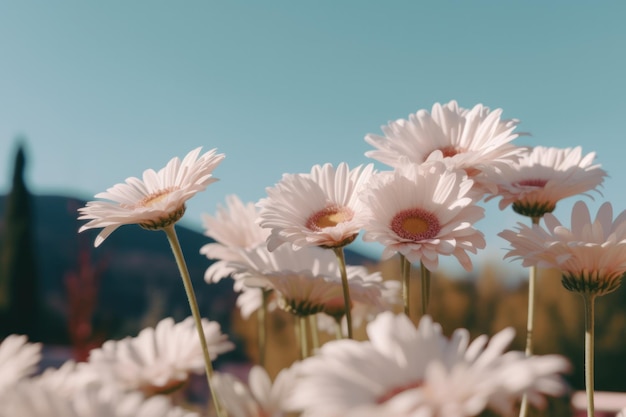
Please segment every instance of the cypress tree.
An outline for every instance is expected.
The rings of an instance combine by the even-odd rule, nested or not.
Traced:
[[[14,333],[27,335],[31,341],[38,339],[37,330],[37,323],[39,308],[39,293],[34,240],[34,231],[32,203],[32,196],[26,186],[24,179],[24,172],[26,164],[26,158],[23,143],[19,143],[15,159],[12,187],[5,201],[5,209],[3,221],[3,234],[0,249],[0,337]]]

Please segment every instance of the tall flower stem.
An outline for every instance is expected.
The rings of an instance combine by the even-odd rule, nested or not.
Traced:
[[[353,336],[350,292],[348,283],[345,259],[344,251],[343,247],[338,247],[333,249],[336,256],[340,270],[342,282],[344,301],[345,313],[347,324],[347,337],[352,340]]]
[[[429,270],[425,267],[423,263],[420,264],[421,276],[421,291],[422,311],[422,315],[426,315],[428,307],[429,302],[430,288],[431,275]]]
[[[313,350],[320,348],[320,343],[318,331],[317,320],[317,316],[316,314],[312,314],[308,316],[309,320],[309,327],[311,335],[312,345]]]
[[[595,335],[594,314],[596,294],[588,293],[582,293],[584,301],[585,317],[585,380],[587,399],[587,417],[594,417],[595,410],[594,403],[594,341]]]
[[[179,269],[194,321],[196,326],[202,349],[205,365],[205,369],[208,385],[218,417],[224,417],[224,415],[216,394],[211,386],[211,380],[214,373],[210,356],[201,320],[198,304],[195,295],[192,283],[180,244],[173,223],[163,229],[166,234]]]
[[[268,304],[269,298],[271,294],[271,290],[266,289],[262,289],[262,303],[261,307],[257,311],[257,317],[258,335],[257,340],[259,352],[259,366],[265,367],[266,356],[267,334],[267,320]]]
[[[303,316],[298,316],[299,330],[300,339],[301,357],[302,359],[306,359],[309,355],[308,344],[307,317]]]
[[[402,285],[402,292],[404,308],[404,312],[408,318],[410,316],[410,276],[411,268],[410,264],[404,255],[400,253],[400,265]]]
[[[535,292],[537,271],[536,265],[532,265],[529,269],[528,294],[527,321],[526,346],[525,347],[525,356],[528,357],[532,356],[533,352],[533,343],[534,321]],[[522,398],[519,417],[526,417],[528,414],[528,399],[525,393]],[[535,225],[539,224],[540,217],[532,217],[532,224]]]
[[[341,318],[337,318],[335,322],[335,336],[336,340],[340,340],[343,339],[343,335],[341,322]]]

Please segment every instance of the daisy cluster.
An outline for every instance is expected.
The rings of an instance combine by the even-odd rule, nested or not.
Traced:
[[[470,255],[486,247],[484,235],[473,225],[484,216],[483,201],[498,198],[501,210],[510,207],[533,222],[499,234],[512,245],[506,256],[522,260],[524,266],[561,269],[565,288],[573,291],[601,295],[616,289],[626,269],[626,211],[614,219],[611,204],[606,202],[593,220],[584,201],[575,204],[569,229],[551,214],[560,199],[597,192],[606,176],[592,153],[584,155],[582,149],[516,146],[518,119],[502,119],[502,110],[478,105],[466,110],[452,100],[385,125],[381,134],[368,134],[364,140],[374,148],[364,155],[389,167],[378,171],[372,163],[351,168],[345,163],[316,165],[304,173],[287,173],[257,202],[245,202],[232,194],[214,215],[204,215],[205,234],[212,241],[198,250],[214,261],[204,275],[208,284],[232,278],[241,317],[259,320],[259,356],[245,381],[232,374],[212,371],[211,360],[234,347],[215,322],[197,316],[192,290],[189,303],[194,316],[178,324],[167,318],[133,337],[107,342],[92,351],[86,363],[71,362],[33,377],[41,347],[15,335],[0,344],[0,416],[189,416],[207,413],[222,417],[337,416],[470,417],[489,411],[505,416],[515,415],[522,406],[545,407],[548,396],[560,397],[569,393],[563,376],[571,366],[562,356],[508,350],[515,333],[510,327],[472,340],[467,329],[444,329],[427,314],[429,272],[438,269],[440,257],[452,256],[469,272],[473,267]],[[167,232],[186,287],[184,262],[177,252],[174,225],[184,214],[186,201],[215,181],[213,171],[225,157],[214,149],[202,154],[198,147],[181,160],[175,157],[161,171],[145,170],[142,179],[132,177],[100,194],[79,211],[79,219],[88,220],[79,231],[101,227],[96,247],[121,225],[131,224]],[[299,359],[272,378],[263,366],[266,344],[265,336],[266,316],[279,308],[292,314],[299,337]],[[383,244],[383,258],[399,257],[402,277],[384,277],[359,265],[346,265],[343,249],[362,233],[365,241]],[[189,410],[177,395],[194,373],[206,373],[213,400],[212,409]],[[412,321],[408,308],[418,302],[409,298],[408,285],[412,264],[420,265],[422,278],[422,317]],[[351,327],[364,326],[367,336],[356,341]],[[319,343],[320,331],[332,335],[327,343]]]

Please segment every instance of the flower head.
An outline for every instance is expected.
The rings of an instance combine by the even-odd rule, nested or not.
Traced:
[[[570,230],[563,226],[555,216],[549,213],[544,216],[545,229],[539,225],[527,226],[519,222],[517,231],[506,230],[498,234],[510,243],[512,247],[505,256],[523,260],[523,266],[535,265],[546,268],[555,268],[561,271],[563,285],[571,291],[601,295],[611,292],[617,289],[626,270],[626,210],[613,220],[613,209],[609,202],[602,204],[597,213],[596,218],[592,221],[588,207],[583,201],[577,201],[572,210]]]
[[[245,263],[241,265],[241,270],[235,273],[235,280],[242,280],[244,285],[275,290],[280,307],[296,315],[304,316],[321,312],[339,318],[345,314],[345,309],[340,271],[334,255],[329,251],[316,247],[306,247],[296,251],[287,246],[282,246],[271,252],[262,247],[243,253],[246,259]],[[347,277],[353,303],[383,304],[382,292],[383,287],[380,281],[372,278],[365,268],[347,266]]]
[[[95,383],[102,383],[101,375],[96,368],[85,362],[76,362],[72,360],[68,360],[62,364],[59,368],[48,368],[41,374],[34,378],[38,384],[65,396],[72,397],[78,393],[88,385]]]
[[[287,242],[291,243],[295,249],[306,246],[319,246],[329,248],[341,247],[352,242],[361,230],[361,203],[357,196],[373,172],[373,164],[358,167],[350,170],[347,164],[341,163],[335,168],[329,164],[314,166],[309,174],[285,174],[279,183],[274,187],[267,188],[268,197],[259,201],[258,205],[261,210],[259,214],[261,227],[272,229],[267,242],[270,251]]]
[[[6,337],[0,344],[0,393],[10,386],[35,372],[38,364],[41,358],[41,344],[28,342],[27,336],[13,334]]]
[[[469,343],[469,331],[462,329],[456,330],[450,340],[445,337],[440,326],[433,323],[429,316],[423,316],[417,329],[406,316],[386,312],[380,314],[367,328],[369,341],[340,340],[326,343],[315,356],[300,362],[296,369],[297,378],[289,407],[303,411],[302,416],[394,416],[398,417],[439,416],[469,417],[477,415],[487,407],[507,414],[526,391],[528,398],[538,406],[542,405],[543,395],[562,395],[565,390],[565,385],[559,374],[569,369],[565,358],[556,356],[526,357],[523,352],[504,352],[515,334],[510,327],[493,336],[488,344],[487,336],[482,336]]]
[[[513,210],[522,215],[533,217],[541,217],[546,213],[552,212],[560,200],[578,194],[584,194],[599,187],[607,173],[597,164],[593,164],[595,153],[589,153],[583,157],[581,147],[560,149],[538,146],[526,151],[518,162],[504,166],[497,172],[487,174],[488,181],[496,187],[497,191],[486,200],[501,196],[499,207],[503,209],[512,204]]]
[[[172,318],[162,319],[155,328],[145,328],[135,337],[129,337],[116,341],[106,341],[101,348],[92,350],[88,362],[106,379],[114,382],[126,390],[140,390],[149,395],[170,392],[182,386],[187,380],[190,373],[204,373],[204,360],[198,335],[192,317],[175,324]],[[232,350],[234,346],[221,331],[218,323],[202,319],[202,323],[211,359],[215,359],[219,354]]]
[[[22,381],[12,387],[0,400],[0,417],[105,417],[200,417],[197,413],[188,411],[171,405],[170,399],[164,396],[155,396],[146,399],[140,392],[122,392],[111,387],[94,382],[82,387],[69,396],[57,390],[53,386],[39,383],[36,379]]]
[[[430,113],[424,109],[410,115],[408,120],[402,119],[390,123],[382,128],[384,136],[370,134],[365,137],[365,141],[377,149],[366,152],[366,156],[370,157],[390,166],[396,168],[407,162],[421,164],[430,160],[448,159],[455,168],[464,169],[471,176],[481,172],[487,167],[505,165],[516,159],[521,149],[508,143],[520,135],[513,132],[517,125],[518,120],[501,120],[502,109],[492,110],[480,104],[470,109],[460,108],[455,100],[443,105],[439,103],[434,104]]]
[[[294,368],[286,368],[278,373],[273,384],[265,369],[259,366],[253,366],[249,373],[247,386],[239,380],[230,374],[216,372],[211,381],[224,407],[232,417],[281,417],[287,415],[285,407],[286,401],[294,382]]]
[[[244,204],[236,195],[229,195],[226,208],[220,206],[215,216],[204,215],[203,220],[205,231],[205,235],[215,240],[215,243],[210,243],[203,246],[199,251],[210,259],[218,259],[206,271],[205,278],[206,282],[218,282],[223,278],[231,275],[233,271],[226,265],[230,261],[241,261],[240,250],[252,249],[265,243],[270,230],[261,228],[258,224],[258,210],[253,203]]]
[[[483,234],[474,228],[473,224],[484,216],[484,209],[476,205],[470,194],[473,183],[461,170],[449,170],[443,162],[432,162],[418,166],[414,164],[406,165],[391,172],[380,173],[374,176],[369,186],[361,195],[367,207],[364,216],[364,241],[377,241],[385,246],[383,257],[388,258],[397,252],[403,254],[411,262],[421,261],[428,269],[435,269],[438,265],[438,255],[454,255],[466,270],[471,270],[471,261],[465,251],[475,253],[486,246]]]
[[[120,226],[128,224],[136,224],[151,230],[161,229],[177,222],[185,213],[185,202],[217,180],[211,173],[224,158],[224,154],[217,154],[215,149],[200,155],[200,147],[187,154],[182,161],[177,157],[170,160],[166,166],[157,172],[151,169],[144,171],[143,180],[133,177],[126,179],[125,183],[117,184],[105,192],[96,194],[96,198],[106,199],[110,201],[92,201],[87,203],[85,207],[79,209],[79,220],[91,220],[80,228],[79,232],[94,228],[103,228],[95,240],[95,246],[99,246],[108,236]]]

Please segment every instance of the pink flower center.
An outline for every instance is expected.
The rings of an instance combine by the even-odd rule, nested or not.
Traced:
[[[520,186],[533,187],[541,188],[545,187],[545,186],[548,181],[544,179],[527,179],[515,183],[516,186]]]
[[[306,222],[306,227],[311,230],[318,231],[324,228],[333,227],[341,223],[352,220],[354,213],[350,208],[346,207],[331,206],[315,213],[308,218]]]
[[[438,149],[442,152],[442,153],[444,157],[452,157],[463,151],[459,148],[454,146],[448,146],[446,147]]]
[[[434,214],[419,208],[415,208],[401,211],[395,215],[391,222],[391,228],[399,237],[413,241],[417,241],[435,238],[441,229],[438,219]]]
[[[382,404],[399,394],[410,389],[417,388],[422,385],[422,381],[415,381],[404,385],[397,387],[392,388],[392,389],[385,393],[376,400],[376,404]]]

